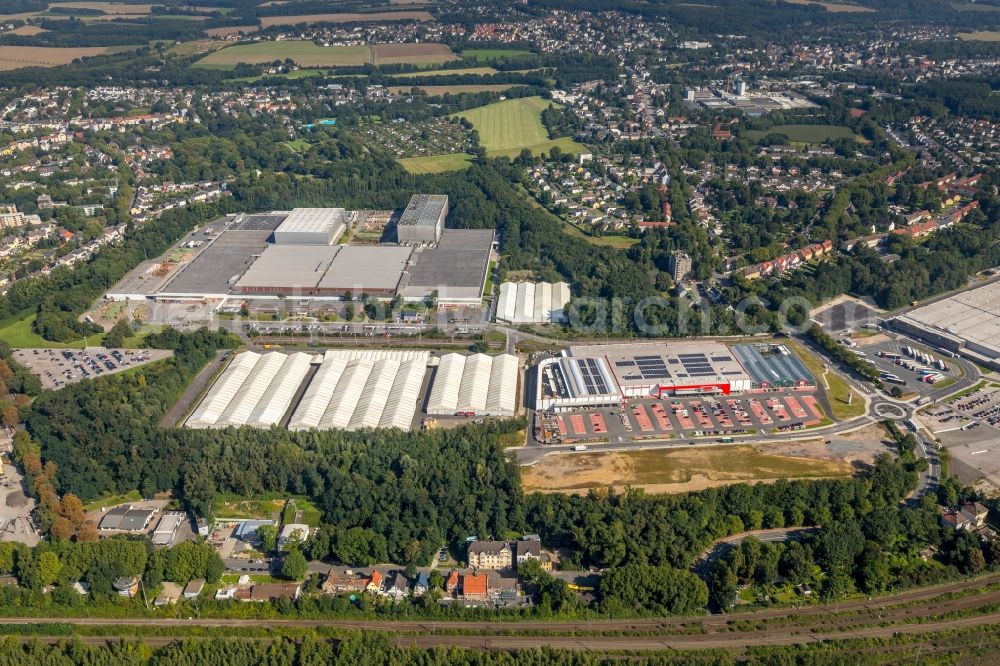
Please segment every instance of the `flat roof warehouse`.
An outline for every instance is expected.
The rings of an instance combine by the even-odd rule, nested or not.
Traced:
[[[273,300],[285,297],[340,300],[349,293],[354,299],[363,294],[387,300],[398,295],[409,301],[424,300],[436,292],[440,305],[480,305],[495,240],[493,230],[442,229],[448,209],[447,195],[414,195],[400,222],[417,236],[409,241],[368,245],[337,244],[358,218],[357,213],[339,208],[303,208],[259,214],[230,215],[209,225],[197,238],[205,244],[189,262],[181,264],[166,280],[152,280],[145,275],[158,267],[157,263],[144,264],[140,271],[133,271],[105,294],[111,300],[189,300],[239,298],[243,300]]]
[[[695,395],[725,395],[769,388],[814,386],[815,380],[798,359],[784,345],[767,343],[732,345],[709,341],[660,343],[659,342],[572,346],[560,356],[539,363],[534,394],[536,409],[553,410],[595,406],[616,406],[631,398]]]

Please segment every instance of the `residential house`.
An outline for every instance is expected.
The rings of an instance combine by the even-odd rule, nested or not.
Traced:
[[[321,586],[323,592],[329,594],[346,594],[359,593],[366,590],[368,582],[367,578],[357,575],[349,570],[342,573],[339,573],[331,569]]]
[[[183,591],[183,596],[187,599],[196,599],[201,593],[206,583],[206,580],[202,578],[197,578],[188,582]]]
[[[446,593],[451,594],[455,593],[459,585],[460,576],[457,571],[452,570],[445,581],[445,589]]]
[[[373,570],[365,587],[366,591],[370,593],[377,594],[382,592],[384,581],[384,576],[377,570]]]
[[[942,526],[947,526],[957,530],[976,531],[986,525],[986,520],[988,516],[988,511],[985,506],[978,502],[967,502],[957,509],[946,511],[941,518],[941,522]]]
[[[473,541],[468,548],[468,566],[477,569],[487,569],[496,570],[513,568],[513,553],[510,543],[505,541]]]
[[[427,573],[421,570],[418,574],[413,590],[413,596],[418,597],[423,596],[429,589],[429,579]]]
[[[117,579],[113,582],[113,587],[117,593],[121,596],[129,598],[134,598],[139,590],[140,580],[138,576],[124,576]]]
[[[404,573],[400,571],[395,571],[385,592],[386,596],[396,599],[405,598],[408,594],[409,586],[409,582]]]
[[[530,559],[538,560],[541,564],[542,568],[546,570],[551,570],[551,562],[549,558],[546,554],[542,553],[540,541],[523,539],[516,542],[515,546],[516,554],[516,566],[519,568],[525,562]]]
[[[280,599],[291,601],[297,600],[301,593],[301,584],[293,583],[264,583],[257,584],[248,590],[238,590],[235,594],[235,598],[241,601],[252,602],[257,602],[274,601]]]

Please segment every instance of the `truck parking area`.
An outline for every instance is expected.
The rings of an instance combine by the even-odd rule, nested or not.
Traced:
[[[691,437],[728,436],[755,433],[759,434],[792,431],[817,425],[825,418],[816,398],[811,392],[784,390],[741,395],[652,399],[629,399],[622,408],[581,408],[577,410],[560,412],[534,412],[532,434],[529,445],[641,441]]]
[[[861,341],[860,345],[853,348],[854,352],[864,357],[865,361],[876,368],[880,373],[883,382],[890,386],[899,386],[904,395],[909,394],[925,395],[954,381],[954,372],[947,360],[938,353],[932,353],[923,348],[905,345],[890,339],[870,344]]]

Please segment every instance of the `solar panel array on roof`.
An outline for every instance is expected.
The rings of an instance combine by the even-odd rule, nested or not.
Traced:
[[[644,355],[634,357],[636,366],[641,374],[641,379],[652,380],[668,379],[671,375],[662,356],[656,355]]]
[[[576,360],[587,392],[592,395],[600,395],[608,393],[608,386],[599,368],[597,360],[593,358],[582,358]]]

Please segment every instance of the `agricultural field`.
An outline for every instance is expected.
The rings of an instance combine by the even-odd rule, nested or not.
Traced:
[[[378,65],[389,64],[412,64],[416,65],[429,64],[438,64],[459,59],[447,45],[435,43],[400,43],[398,44],[378,44],[374,46],[374,64]]]
[[[876,10],[856,4],[852,4],[829,2],[824,2],[813,0],[784,0],[790,4],[805,5],[818,5],[824,8],[827,12],[834,13],[856,13],[873,12]]]
[[[290,59],[300,66],[307,67],[340,66],[358,66],[371,62],[371,49],[367,46],[341,46],[321,47],[308,40],[296,40],[294,41],[260,42],[230,46],[211,53],[195,63],[195,66],[219,69],[231,69],[240,63],[255,64],[268,63],[278,60]]]
[[[510,58],[534,54],[530,51],[521,49],[466,49],[461,52],[462,58],[482,61],[500,58]]]
[[[270,74],[246,77],[242,77],[231,79],[233,81],[245,82],[252,83],[267,78],[274,78],[297,79],[328,75],[334,75],[333,70],[311,69],[300,69],[284,73]]]
[[[527,491],[583,493],[596,488],[642,487],[651,492],[687,492],[734,483],[791,479],[845,477],[853,474],[854,468],[850,461],[827,456],[822,440],[817,440],[815,457],[802,456],[785,445],[752,446],[748,445],[689,447],[675,449],[594,453],[548,456],[533,466],[522,468],[523,487]]]
[[[506,100],[462,112],[456,116],[464,118],[471,122],[479,134],[481,145],[486,149],[488,156],[502,156],[515,157],[525,148],[536,154],[550,150],[554,146],[558,146],[565,153],[577,153],[585,150],[583,146],[568,138],[549,139],[547,131],[541,121],[541,112],[550,104],[557,105],[538,96]]]
[[[398,159],[399,164],[410,173],[416,175],[454,171],[465,169],[472,163],[473,156],[466,153],[454,153],[450,154],[435,155]]]
[[[845,138],[858,139],[857,135],[848,127],[833,125],[814,125],[792,124],[790,125],[777,125],[767,130],[749,130],[743,133],[747,138],[756,139],[775,134],[786,135],[792,142],[813,143],[822,143],[826,141]]]
[[[94,1],[85,1],[83,2],[60,2],[50,3],[50,7],[78,8],[83,9],[90,9],[102,11],[105,15],[150,15],[153,4],[132,4]]]
[[[24,25],[12,30],[6,32],[7,35],[12,35],[33,36],[47,32],[49,31],[38,26],[30,25]]]
[[[415,91],[421,91],[429,96],[437,96],[447,94],[476,93],[483,92],[499,92],[515,87],[520,84],[509,84],[475,84],[453,85],[424,85],[402,86],[389,86],[389,91],[395,94],[402,94],[411,93]]]
[[[415,21],[434,21],[433,16],[427,11],[417,10],[419,11],[398,11],[363,13],[329,13],[317,14],[261,17],[262,28],[285,25],[297,25],[301,23],[339,23],[362,22]]]
[[[78,58],[91,57],[106,53],[108,49],[104,47],[41,47],[2,45],[0,49],[0,70],[12,70],[27,67],[52,67],[67,64]]]
[[[965,33],[957,33],[958,38],[964,41],[975,41],[1000,42],[1000,31],[977,31],[979,32]]]
[[[389,75],[393,78],[414,78],[428,76],[470,75],[489,75],[497,73],[496,69],[492,67],[471,67],[473,68],[449,69],[427,70],[394,74]]]

